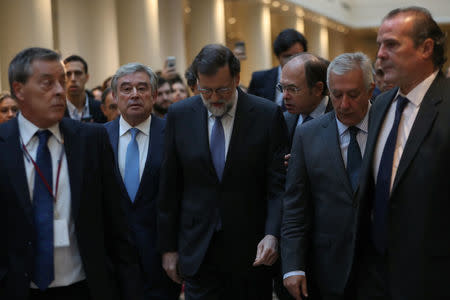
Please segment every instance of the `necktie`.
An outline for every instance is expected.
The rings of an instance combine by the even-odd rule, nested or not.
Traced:
[[[215,117],[215,121],[212,130],[211,136],[210,149],[214,166],[218,177],[221,182],[222,178],[225,162],[225,140],[224,131],[221,120],[222,117]]]
[[[402,113],[408,101],[409,100],[399,95],[397,102],[395,116],[393,124],[385,145],[380,162],[375,189],[375,195],[373,211],[372,237],[375,246],[379,253],[384,254],[387,246],[387,217],[392,173],[393,159],[396,143],[399,124],[401,119]]]
[[[306,115],[308,116],[304,117],[302,124],[303,124],[313,119],[310,115]]]
[[[127,147],[126,155],[124,180],[127,191],[130,198],[133,203],[140,183],[139,168],[139,151],[138,144],[136,140],[136,137],[140,129],[134,128],[129,129],[131,135],[131,139]]]
[[[359,145],[356,138],[359,128],[352,126],[348,128],[350,135],[350,142],[348,147],[347,156],[347,173],[351,183],[353,191],[355,191],[358,185],[359,173],[361,165],[362,157]]]
[[[53,198],[36,169],[35,174],[33,196],[33,214],[36,237],[36,250],[34,260],[33,282],[37,285],[40,290],[45,290],[54,279],[54,272],[53,219]],[[51,189],[52,187],[52,164],[51,157],[47,143],[48,139],[52,133],[47,130],[37,132],[39,143],[36,158],[36,163],[41,173],[45,178]]]

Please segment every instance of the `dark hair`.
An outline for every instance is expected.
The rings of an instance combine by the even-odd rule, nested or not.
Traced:
[[[425,8],[414,6],[409,6],[411,7],[400,8],[390,11],[383,19],[383,21],[390,19],[400,14],[410,14],[415,16],[414,23],[411,33],[411,37],[414,43],[415,47],[417,47],[424,42],[427,38],[431,38],[434,43],[432,59],[434,65],[440,68],[443,66],[447,59],[445,55],[446,49],[445,50],[446,42],[446,34],[441,29],[432,17],[431,13]]]
[[[76,55],[72,55],[64,59],[64,63],[65,65],[70,62],[78,61],[82,63],[83,64],[85,73],[88,74],[88,67],[87,62],[80,56]]]
[[[230,71],[230,75],[234,77],[240,73],[240,62],[229,48],[219,44],[209,44],[202,48],[195,58],[192,64],[192,70],[198,79],[198,74],[213,75],[217,73],[218,69],[227,65],[228,65]]]
[[[273,45],[275,56],[279,57],[282,52],[286,51],[294,45],[294,44],[299,43],[301,44],[304,50],[304,52],[307,52],[307,41],[305,37],[299,32],[294,29],[290,28],[289,28],[280,32],[278,36],[276,38]]]
[[[114,76],[110,76],[108,77],[103,81],[102,86],[102,90],[104,90],[109,87],[110,87],[111,81],[113,77]],[[108,87],[108,83],[109,81],[109,85]]]
[[[61,57],[58,53],[54,51],[49,49],[36,47],[27,48],[18,53],[12,60],[10,63],[8,71],[9,83],[12,96],[15,98],[15,95],[13,87],[14,82],[26,83],[28,79],[32,74],[31,64],[35,60],[56,61],[60,61]]]
[[[298,59],[302,61],[304,66],[306,83],[309,89],[313,88],[317,82],[322,82],[323,84],[322,96],[328,95],[327,80],[327,70],[329,63],[329,61],[325,59],[312,54],[307,52],[303,52],[298,54],[290,59]]]
[[[195,74],[192,69],[192,66],[190,66],[186,71],[184,75],[186,80],[189,87],[193,87],[195,86],[197,82],[197,78]]]
[[[112,92],[112,88],[110,87],[106,88],[102,93],[101,98],[101,103],[104,104],[106,100],[106,98],[108,95],[108,94]]]
[[[166,83],[169,83],[169,87],[170,85],[169,81],[164,78],[160,76],[158,76],[157,83],[157,87],[159,88]]]

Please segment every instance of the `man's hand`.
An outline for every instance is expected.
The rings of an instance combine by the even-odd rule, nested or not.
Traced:
[[[283,280],[283,283],[286,288],[293,297],[297,300],[302,300],[302,294],[304,297],[308,297],[307,286],[306,277],[303,275],[294,275],[288,277]]]
[[[163,254],[162,259],[162,264],[163,268],[167,274],[173,281],[179,283],[181,285],[182,281],[179,275],[177,267],[178,263],[178,253],[176,252],[167,252]]]
[[[278,241],[276,237],[272,235],[266,235],[260,242],[257,247],[257,252],[255,260],[253,264],[253,266],[265,265],[270,266],[275,263],[278,257]]]
[[[290,152],[288,155],[287,153],[284,157],[284,164],[286,168],[288,167],[288,163],[291,156]]]

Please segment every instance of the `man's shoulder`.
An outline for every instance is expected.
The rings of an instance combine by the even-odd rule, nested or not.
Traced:
[[[252,73],[252,77],[260,77],[258,78],[264,77],[271,74],[278,73],[278,66],[268,69],[256,71]]]
[[[191,110],[199,106],[199,104],[203,105],[202,102],[200,95],[197,95],[190,97],[177,102],[169,106],[168,113],[183,113]]]
[[[264,111],[272,111],[272,112],[278,109],[279,107],[276,103],[265,98],[246,93],[245,93],[241,91],[239,93],[239,100],[237,101],[244,101],[257,109]]]
[[[333,125],[333,122],[336,122],[335,114],[334,111],[330,111],[301,125],[300,126],[297,130],[297,132],[301,135],[306,137],[310,136],[314,137],[327,130],[334,130],[334,127],[333,127],[329,125]]]

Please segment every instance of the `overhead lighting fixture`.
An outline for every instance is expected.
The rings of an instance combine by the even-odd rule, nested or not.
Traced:
[[[287,5],[282,5],[281,10],[284,11],[288,11],[289,10],[289,6]]]
[[[187,14],[191,13],[191,8],[190,7],[186,7],[185,9],[185,13]]]
[[[274,1],[273,3],[272,1],[272,6],[276,8],[280,7],[280,2],[278,1]]]
[[[263,0],[261,1],[265,4],[271,4],[271,0]]]
[[[296,15],[299,17],[304,17],[305,15],[305,14],[304,10],[298,7],[296,7]]]
[[[236,23],[237,20],[235,19],[237,18],[231,17],[228,19],[228,23],[232,25]]]

